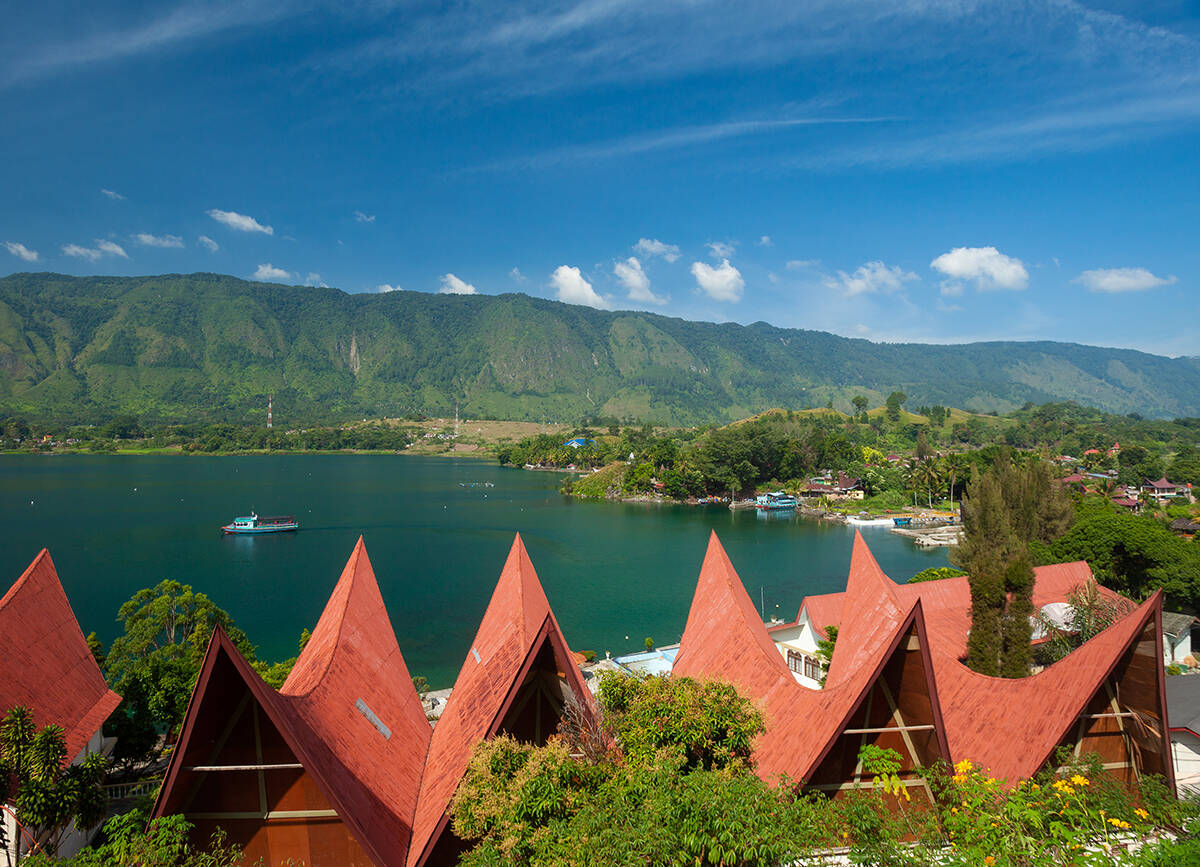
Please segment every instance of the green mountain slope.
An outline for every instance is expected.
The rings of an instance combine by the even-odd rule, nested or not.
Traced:
[[[350,295],[337,290],[254,283],[214,274],[121,278],[18,274],[0,279],[0,409],[9,413],[91,422],[125,411],[156,419],[260,419],[267,393],[274,394],[277,417],[287,424],[363,416],[447,413],[457,400],[466,415],[572,421],[589,414],[684,424],[732,420],[772,406],[849,408],[852,395],[865,393],[875,405],[896,388],[908,393],[911,407],[927,402],[1004,412],[1030,401],[1073,400],[1110,411],[1155,416],[1200,415],[1200,361],[1062,343],[982,343],[954,346],[879,344],[814,331],[685,321],[642,312],[604,312],[521,295],[459,296],[406,292]]]

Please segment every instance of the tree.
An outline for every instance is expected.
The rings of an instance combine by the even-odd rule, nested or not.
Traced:
[[[221,829],[215,830],[203,851],[193,847],[190,838],[193,827],[182,815],[163,816],[147,823],[147,816],[141,809],[114,816],[104,823],[102,832],[103,842],[65,861],[38,856],[26,860],[26,867],[233,867],[242,863],[243,851],[235,845],[228,844],[225,833]]]
[[[864,395],[857,395],[851,400],[856,411],[856,415],[861,416],[865,414],[868,403],[868,398]]]
[[[254,649],[228,613],[216,605],[203,593],[195,593],[190,586],[168,579],[151,588],[142,589],[120,607],[117,618],[125,631],[113,641],[106,662],[107,678],[113,689],[125,697],[118,712],[130,719],[149,720],[155,727],[170,729],[181,723],[206,648],[216,626],[220,625],[250,662],[255,660]]]
[[[903,392],[897,391],[893,391],[885,401],[887,418],[893,422],[898,422],[900,418],[901,406],[907,400],[907,396]]]
[[[950,578],[963,576],[968,574],[962,570],[951,567],[931,567],[917,573],[910,578],[906,583],[919,583]]]
[[[925,461],[934,455],[934,450],[929,444],[924,428],[918,431],[915,449],[915,455],[919,461]]]
[[[72,824],[81,829],[94,827],[103,817],[108,803],[103,787],[108,762],[102,754],[91,754],[81,763],[64,766],[67,756],[62,727],[52,724],[37,730],[29,707],[19,706],[8,711],[0,725],[0,803],[15,803],[17,819],[32,835],[39,849],[51,853],[57,852],[62,836]]]
[[[1044,545],[1065,532],[1073,517],[1073,507],[1044,462],[1034,460],[1022,465],[1015,464],[1009,455],[1002,453],[993,466],[970,483],[961,506],[965,533],[961,544],[951,555],[952,563],[968,572],[972,601],[972,624],[968,639],[968,667],[991,676],[1020,677],[1029,674],[1033,576],[1031,544]]]

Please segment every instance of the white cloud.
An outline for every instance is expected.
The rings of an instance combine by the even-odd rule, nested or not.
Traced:
[[[735,303],[739,301],[744,290],[745,282],[737,268],[731,265],[728,259],[723,259],[720,265],[715,267],[699,261],[692,263],[691,272],[696,278],[699,288],[715,300]]]
[[[311,287],[328,288],[328,285],[322,279],[320,274],[315,272],[309,272],[305,280],[305,285]]]
[[[184,243],[181,237],[172,235],[157,236],[147,233],[137,233],[132,236],[136,243],[143,246],[162,248],[184,248]]]
[[[965,281],[974,280],[980,290],[998,289],[1019,290],[1027,288],[1029,277],[1026,267],[1020,260],[1001,253],[993,246],[983,247],[960,247],[936,257],[929,266],[952,279]]]
[[[126,200],[125,196],[109,189],[102,188],[101,193],[105,196],[113,200]]]
[[[39,260],[39,255],[37,251],[28,248],[17,242],[7,241],[2,244],[11,254],[18,257],[27,262],[35,262]]]
[[[797,270],[811,268],[818,266],[820,264],[820,260],[810,259],[812,260],[790,260],[786,262],[785,267],[789,270]]]
[[[264,281],[275,281],[289,279],[293,276],[290,272],[276,267],[269,263],[258,264],[257,270],[252,274],[252,279]]]
[[[940,293],[943,297],[960,297],[963,293],[964,289],[963,284],[952,281],[946,281],[941,284]]]
[[[630,300],[661,305],[666,303],[666,299],[657,295],[650,290],[650,279],[643,269],[640,261],[635,256],[614,263],[613,272],[628,292],[628,296]]]
[[[918,279],[917,275],[911,272],[906,272],[898,266],[888,266],[881,261],[871,261],[859,267],[851,275],[839,270],[836,277],[827,277],[823,282],[827,287],[837,289],[849,297],[867,293],[883,292],[888,293],[901,289],[904,283]]]
[[[102,257],[103,253],[97,249],[87,248],[74,244],[62,245],[62,252],[67,255],[77,258],[85,258],[93,262]]]
[[[204,247],[211,252],[217,252],[220,248],[217,242],[205,235],[200,235],[197,240]]]
[[[114,242],[106,240],[97,240],[96,243],[97,248],[104,253],[128,259],[129,258],[125,250],[118,244]]]
[[[648,257],[659,256],[668,262],[674,263],[680,256],[680,250],[678,246],[665,243],[656,239],[641,238],[633,247],[634,251]]]
[[[1087,269],[1072,281],[1083,285],[1092,292],[1113,293],[1143,291],[1162,286],[1176,283],[1177,279],[1174,275],[1159,277],[1144,268]]]
[[[211,209],[206,212],[208,216],[227,227],[238,231],[263,233],[269,236],[275,234],[272,226],[261,224],[252,217],[235,212],[216,209]]]
[[[94,263],[106,255],[115,256],[128,259],[129,257],[124,249],[119,245],[112,241],[97,239],[94,248],[88,248],[73,244],[67,244],[61,248],[64,254],[77,258],[83,258]]]
[[[520,268],[514,266],[509,273],[510,278],[519,283],[523,283],[527,282],[527,277],[518,269]]]
[[[377,286],[370,290],[369,291],[377,293],[385,293],[398,291],[402,291],[402,287],[398,285],[392,285],[384,283]]]
[[[710,251],[713,258],[720,259],[727,259],[735,254],[735,245],[731,243],[719,242],[710,242],[706,245]]]
[[[871,333],[872,329],[868,326],[862,323],[857,323],[854,327],[855,333],[861,336],[864,336]]]
[[[452,273],[447,273],[441,277],[441,288],[437,291],[441,294],[474,295],[478,293],[475,286],[464,281]]]
[[[371,223],[375,221],[376,217],[375,215],[368,215],[360,210],[356,210],[354,213],[355,220],[361,223]]]
[[[562,265],[555,269],[550,278],[550,285],[556,289],[557,297],[562,302],[587,306],[599,309],[606,309],[610,306],[607,301],[595,292],[592,286],[582,275],[579,268],[571,266]]]
[[[762,235],[757,243],[758,246],[765,247],[769,247],[773,246],[773,242],[772,238],[768,235]]]

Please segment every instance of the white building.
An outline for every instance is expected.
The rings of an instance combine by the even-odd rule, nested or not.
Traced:
[[[1192,675],[1168,676],[1165,681],[1168,725],[1170,734],[1172,755],[1177,788],[1181,792],[1186,788],[1200,789],[1200,676]]]

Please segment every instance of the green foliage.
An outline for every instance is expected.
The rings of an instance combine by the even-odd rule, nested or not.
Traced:
[[[1065,535],[1047,545],[1048,554],[1054,561],[1087,560],[1100,583],[1135,599],[1144,599],[1157,588],[1163,588],[1167,607],[1195,610],[1200,606],[1200,545],[1173,534],[1152,518],[1117,511],[1101,501],[1081,510],[1081,518]]]
[[[125,631],[113,641],[106,662],[106,674],[111,687],[124,697],[113,723],[118,732],[138,736],[137,747],[144,745],[155,728],[173,728],[181,723],[206,647],[215,627],[220,625],[243,654],[254,662],[254,649],[226,611],[216,606],[204,593],[195,593],[190,586],[168,579],[151,588],[142,589],[120,607],[117,617]],[[119,758],[139,758],[130,752],[136,746],[118,742]]]
[[[824,686],[826,674],[831,663],[838,635],[839,627],[835,625],[827,625],[825,629],[825,638],[817,640],[816,656],[821,660],[822,675],[819,682]]]
[[[216,830],[205,849],[195,849],[188,840],[193,826],[181,815],[160,817],[147,824],[147,817],[143,812],[135,810],[111,818],[104,824],[101,834],[103,842],[83,850],[71,859],[56,859],[40,855],[24,860],[25,867],[234,867],[242,863],[242,849],[227,842],[224,832]]]
[[[673,756],[687,769],[702,768],[706,770],[750,767],[753,740],[765,730],[761,714],[729,684],[682,677],[655,677],[637,678],[606,673],[600,681],[599,701],[611,731],[631,763],[650,766],[665,755]]]
[[[107,773],[107,761],[103,755],[91,754],[81,763],[63,766],[68,758],[61,727],[53,724],[37,729],[29,707],[19,706],[9,710],[0,722],[0,803],[13,803],[19,821],[31,832],[39,847],[47,851],[56,851],[63,834],[72,826],[82,829],[94,827],[102,819],[107,808],[107,798],[102,787]]]
[[[907,583],[919,583],[929,581],[940,580],[967,575],[965,571],[951,567],[931,567],[917,573],[910,578]]]
[[[1021,677],[1029,674],[1033,577],[1031,543],[1045,544],[1061,535],[1074,517],[1073,507],[1043,461],[1032,460],[1020,465],[1003,454],[992,467],[970,483],[961,508],[965,530],[961,545],[951,555],[953,562],[969,574],[972,602],[967,664],[976,671],[992,676]]]

